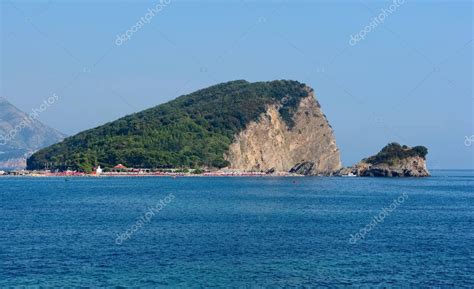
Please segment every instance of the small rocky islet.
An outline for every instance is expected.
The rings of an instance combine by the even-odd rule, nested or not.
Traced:
[[[401,145],[397,143],[390,143],[381,150],[378,154],[364,159],[355,165],[350,167],[344,168],[339,171],[338,175],[346,176],[381,177],[426,177],[430,175],[426,165],[426,156],[428,152],[427,148],[423,146],[416,146],[412,148],[405,145]]]
[[[27,161],[27,170],[74,170],[91,173],[98,166],[111,168],[121,163],[128,167],[161,169],[176,168],[198,169],[208,171],[228,170],[246,172],[286,173],[304,175],[390,177],[418,177],[429,176],[425,161],[428,150],[423,146],[410,147],[391,142],[377,154],[363,160],[354,166],[342,168],[339,151],[332,128],[323,112],[312,88],[298,81],[282,80],[250,83],[244,80],[238,80],[215,85],[175,99],[171,101],[80,133],[36,152]]]

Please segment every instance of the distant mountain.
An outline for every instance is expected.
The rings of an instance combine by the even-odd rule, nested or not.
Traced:
[[[40,149],[51,145],[64,139],[65,135],[39,122],[34,115],[31,116],[15,107],[4,98],[0,97],[0,169],[20,169],[26,167],[26,160],[28,156]]]
[[[62,142],[41,150],[28,158],[28,169],[40,169],[51,168],[63,170],[72,169],[88,172],[95,166],[112,167],[120,163],[128,167],[153,168],[204,168],[213,169],[226,168],[244,171],[285,172],[290,171],[303,174],[331,174],[341,167],[339,152],[336,145],[332,129],[315,98],[313,89],[296,81],[282,80],[251,83],[244,80],[238,80],[215,85],[175,99],[167,103],[127,116],[93,129],[88,130],[67,138]]]

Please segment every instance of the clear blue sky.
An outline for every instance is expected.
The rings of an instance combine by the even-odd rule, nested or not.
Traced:
[[[363,29],[384,9],[388,9],[393,1],[224,1],[172,1],[120,47],[115,44],[116,37],[134,25],[157,1],[1,1],[1,95],[24,111],[31,111],[55,92],[60,99],[40,116],[41,121],[68,134],[74,134],[131,113],[165,102],[183,94],[218,83],[238,79],[257,81],[280,79],[298,80],[313,87],[325,113],[334,129],[344,165],[351,165],[364,157],[375,153],[388,142],[395,141],[409,145],[424,145],[429,148],[428,163],[431,168],[473,168],[473,145],[465,146],[466,137],[473,135],[473,56],[472,1],[405,1],[354,46],[349,43],[350,37]]]

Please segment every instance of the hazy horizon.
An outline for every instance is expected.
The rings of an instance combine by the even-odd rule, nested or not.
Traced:
[[[50,1],[1,2],[2,27],[1,64],[1,96],[25,112],[31,111],[53,94],[58,94],[57,102],[41,114],[39,120],[55,129],[70,135],[165,102],[187,93],[219,83],[243,78],[249,82],[288,79],[300,81],[312,87],[334,131],[344,166],[352,165],[364,157],[375,154],[386,144],[393,141],[412,146],[421,145],[428,147],[428,167],[434,169],[474,169],[473,144],[465,141],[473,135],[472,52],[472,3],[468,1],[446,2],[419,2],[403,1],[358,42],[352,38],[392,5],[393,1],[373,2],[310,2],[235,1],[225,4],[211,1],[202,3],[167,0],[149,21],[132,33],[131,38],[118,45],[117,37],[132,27],[160,1],[143,1],[138,3],[82,2],[63,3]]]

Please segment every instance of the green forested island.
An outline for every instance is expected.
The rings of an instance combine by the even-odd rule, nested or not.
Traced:
[[[179,97],[167,103],[136,113],[124,117],[96,128],[85,131],[35,153],[27,161],[28,170],[44,169],[75,170],[90,172],[95,166],[112,167],[120,163],[130,167],[153,168],[197,168],[201,167],[220,168],[228,165],[224,155],[236,134],[250,122],[259,118],[269,104],[280,104],[279,113],[290,128],[292,124],[292,117],[301,99],[308,96],[308,90],[305,85],[296,81],[283,80],[251,83],[243,80],[238,80],[217,85]]]

